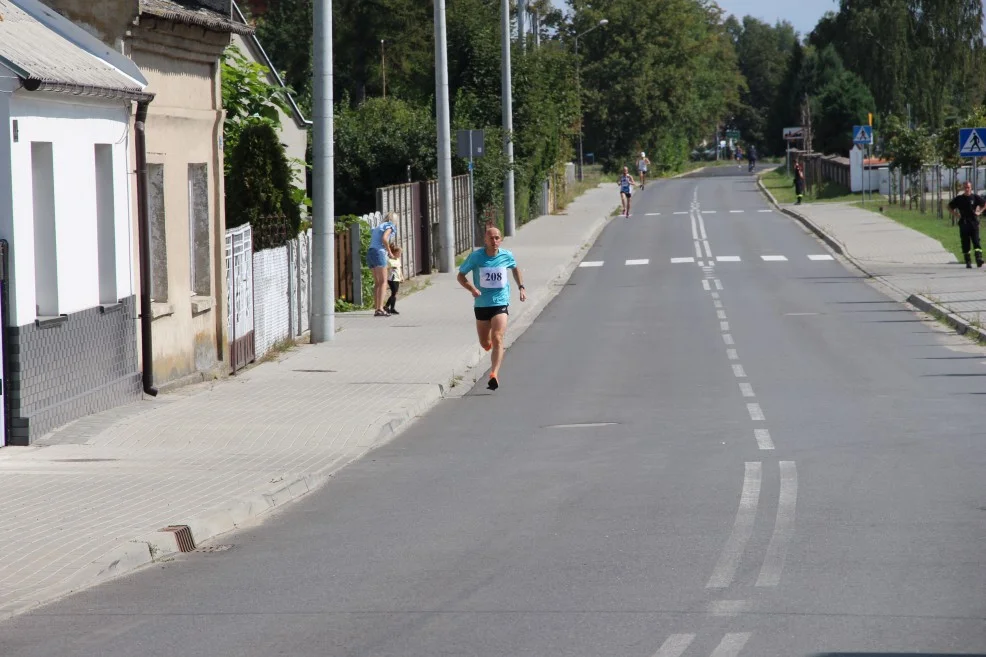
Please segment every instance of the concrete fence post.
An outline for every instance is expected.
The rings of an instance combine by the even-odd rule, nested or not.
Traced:
[[[353,282],[353,296],[352,303],[359,308],[363,305],[361,264],[361,239],[360,222],[355,222],[349,226],[349,234],[351,249],[351,256],[350,260]]]

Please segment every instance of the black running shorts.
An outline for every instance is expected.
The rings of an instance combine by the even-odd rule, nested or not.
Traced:
[[[480,307],[475,307],[474,309],[476,321],[490,321],[495,316],[501,314],[509,314],[508,310],[508,306],[504,305],[505,306]]]

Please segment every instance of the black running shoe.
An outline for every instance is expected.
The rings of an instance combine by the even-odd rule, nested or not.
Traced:
[[[488,382],[488,389],[493,391],[497,390],[499,386],[497,378],[491,375]]]

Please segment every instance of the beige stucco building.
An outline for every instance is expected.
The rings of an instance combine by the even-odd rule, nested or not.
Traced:
[[[149,81],[146,91],[154,95],[146,117],[150,281],[153,321],[151,325],[154,385],[158,387],[193,382],[228,370],[228,359],[224,252],[223,119],[219,61],[233,34],[250,35],[252,28],[232,18],[231,0],[127,0],[44,0],[46,4],[133,60]],[[135,243],[134,262],[140,261]]]

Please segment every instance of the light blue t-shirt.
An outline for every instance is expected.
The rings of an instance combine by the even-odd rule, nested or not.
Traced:
[[[463,274],[473,273],[473,285],[482,292],[480,297],[475,298],[475,307],[485,307],[508,306],[510,302],[510,296],[509,269],[515,269],[517,265],[513,255],[510,251],[500,248],[495,256],[488,256],[485,248],[480,248],[469,255],[460,267],[459,272]]]
[[[389,228],[392,232],[392,237],[397,235],[397,231],[396,226],[390,222],[384,222],[373,228],[371,232],[371,240],[369,248],[374,249],[384,249],[383,238],[384,232]]]

